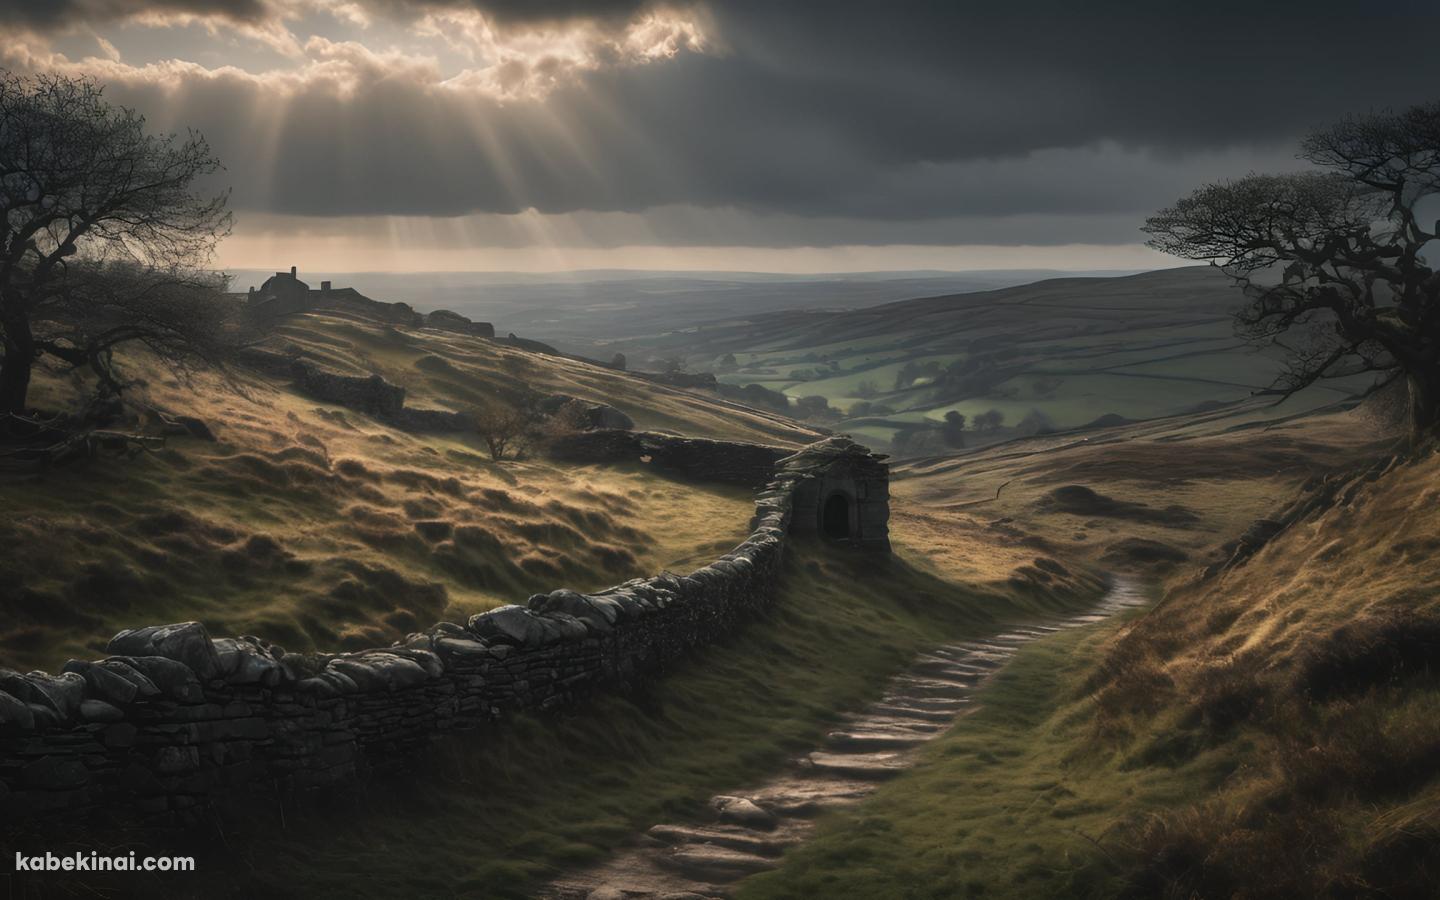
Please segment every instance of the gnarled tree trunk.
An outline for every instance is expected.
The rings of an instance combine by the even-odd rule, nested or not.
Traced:
[[[0,414],[7,413],[21,414],[25,411],[32,368],[36,354],[35,341],[28,321],[21,317],[7,317],[4,322],[4,359],[0,361]]]
[[[1408,415],[1411,437],[1418,439],[1440,432],[1440,365],[1427,372],[1412,372],[1407,375],[1408,399]]]

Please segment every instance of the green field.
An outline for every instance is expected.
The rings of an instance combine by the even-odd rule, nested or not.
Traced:
[[[910,300],[857,310],[791,310],[704,325],[636,342],[643,351],[684,355],[692,370],[716,370],[723,383],[740,386],[758,384],[792,398],[822,395],[837,412],[834,427],[886,445],[900,432],[936,423],[952,410],[973,417],[998,410],[1003,424],[972,431],[965,444],[989,443],[1041,430],[1078,428],[1105,416],[1134,420],[1157,418],[1246,401],[1272,385],[1284,367],[1281,353],[1250,346],[1235,335],[1232,313],[1245,299],[1222,275],[1202,266],[1113,278],[1063,278],[999,290]],[[1329,405],[1366,388],[1366,379],[1351,379],[1312,388],[1287,403],[1288,413]]]

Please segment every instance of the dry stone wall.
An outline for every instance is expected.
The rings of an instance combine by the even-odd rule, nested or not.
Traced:
[[[769,480],[758,494],[750,535],[734,550],[695,572],[633,580],[591,595],[561,589],[472,617],[465,623],[442,622],[389,647],[344,654],[296,654],[254,637],[213,638],[196,622],[124,630],[111,640],[105,660],[68,662],[61,674],[0,672],[0,804],[7,825],[28,822],[185,821],[245,796],[334,786],[401,763],[409,752],[443,734],[478,727],[517,711],[540,711],[580,701],[601,687],[623,687],[654,676],[763,611],[773,600],[796,490],[833,461],[865,455],[863,448],[830,440],[771,466]]]
[[[652,432],[633,432],[616,429],[601,429],[567,435],[552,442],[549,453],[553,458],[570,462],[612,463],[634,461],[642,461],[670,474],[691,479],[755,487],[764,484],[775,473],[777,464],[792,453],[789,449],[759,444],[680,437]]]

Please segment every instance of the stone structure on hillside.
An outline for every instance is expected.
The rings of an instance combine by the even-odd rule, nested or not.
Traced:
[[[470,617],[463,623],[442,622],[386,647],[347,653],[294,653],[256,637],[213,638],[194,622],[125,630],[110,640],[104,660],[70,660],[61,674],[0,672],[0,828],[128,827],[136,823],[214,822],[216,810],[237,802],[274,803],[274,795],[340,785],[393,765],[441,734],[483,726],[518,711],[541,711],[582,701],[599,688],[633,688],[671,668],[701,648],[726,638],[773,603],[788,535],[809,530],[874,547],[884,545],[887,488],[884,459],[845,439],[832,438],[799,451],[649,434],[637,445],[602,432],[629,452],[638,447],[682,467],[731,458],[725,476],[751,482],[765,473],[748,537],[728,554],[686,575],[664,573],[588,594],[562,589]],[[843,522],[833,498],[842,495],[854,510]],[[737,447],[752,447],[736,465]]]
[[[297,267],[292,266],[288,272],[278,271],[264,282],[258,290],[252,287],[246,296],[247,308],[252,318],[262,321],[272,321],[286,316],[318,310],[329,310],[354,312],[395,324],[432,328],[492,339],[495,334],[493,325],[487,322],[476,322],[450,310],[438,310],[429,314],[419,313],[407,304],[399,302],[389,303],[374,300],[351,288],[334,288],[329,280],[323,281],[317,290],[299,279]]]
[[[827,538],[851,541],[862,547],[888,551],[889,487],[888,465],[881,456],[843,436],[836,436],[809,446],[784,461],[787,469],[810,475],[797,488],[794,499],[792,531],[799,533],[818,533]]]
[[[793,454],[784,448],[749,443],[686,438],[650,432],[596,430],[569,435],[553,443],[551,454],[558,459],[575,462],[609,463],[639,461],[671,474],[692,479],[752,486],[763,485],[777,468],[798,475],[794,488],[794,511],[790,530],[796,533],[820,535],[828,539],[849,542],[860,548],[889,551],[889,470],[885,458],[843,436],[830,437]]]

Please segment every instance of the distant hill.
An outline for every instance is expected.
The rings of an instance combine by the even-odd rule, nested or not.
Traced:
[[[567,352],[608,359],[617,341],[645,340],[717,321],[795,309],[854,309],[912,297],[995,289],[1068,274],[1051,270],[913,271],[843,273],[804,275],[774,273],[594,270],[552,273],[421,272],[417,273],[313,273],[312,278],[351,286],[370,296],[405,302],[424,313],[443,308],[495,324],[500,335],[511,331],[552,344]],[[242,292],[272,276],[270,271],[234,271],[234,289]]]
[[[966,443],[986,442],[1015,434],[1162,417],[1238,403],[1271,384],[1283,365],[1276,351],[1258,352],[1233,334],[1232,312],[1244,299],[1220,272],[1204,267],[1188,267],[1120,277],[1065,277],[995,290],[924,298],[847,311],[786,311],[715,323],[659,338],[646,346],[651,352],[684,354],[693,369],[715,369],[723,383],[758,386],[795,398],[821,395],[847,419],[838,427],[882,444],[903,431],[931,426],[953,409],[971,421],[993,409],[1003,417],[1001,426],[969,431]],[[1328,404],[1364,388],[1364,380],[1316,388],[1286,405],[1291,412]]]

